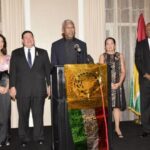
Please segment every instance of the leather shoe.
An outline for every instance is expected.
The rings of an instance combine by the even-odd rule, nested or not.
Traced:
[[[6,138],[5,143],[6,146],[10,146],[10,138]]]
[[[21,142],[21,146],[24,148],[27,147],[27,142]]]
[[[0,148],[1,147],[5,146],[5,142],[3,140],[0,144]]]
[[[144,132],[139,136],[142,138],[144,138],[150,135],[150,133],[146,132]]]
[[[43,140],[39,140],[38,143],[39,145],[43,145],[44,143],[44,141]]]

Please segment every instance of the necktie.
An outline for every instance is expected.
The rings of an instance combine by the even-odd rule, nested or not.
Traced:
[[[28,62],[30,69],[32,66],[32,61],[30,49],[28,49]]]

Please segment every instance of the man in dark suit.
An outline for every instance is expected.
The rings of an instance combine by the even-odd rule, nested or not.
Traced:
[[[54,65],[74,64],[82,63],[86,63],[87,61],[87,50],[86,43],[76,38],[75,37],[75,28],[74,23],[70,20],[66,20],[63,22],[62,29],[62,36],[64,37],[57,41],[52,44],[51,53],[51,63]]]
[[[148,38],[138,43],[136,48],[135,55],[135,61],[139,74],[140,94],[141,96],[141,120],[143,128],[143,132],[141,136],[142,137],[148,137],[146,136],[150,135],[150,24],[149,22],[146,26],[146,30],[147,36]]]
[[[87,52],[86,43],[76,38],[75,37],[75,27],[73,21],[69,20],[65,20],[63,23],[62,28],[62,34],[63,38],[60,39],[52,44],[51,53],[51,62],[53,66],[57,65],[74,64],[83,64],[87,62]],[[52,89],[53,93],[52,97],[53,107],[53,116],[54,140],[54,144],[55,150],[63,150],[61,149],[70,150],[75,150],[71,133],[69,126],[69,123],[67,113],[68,115],[67,106],[65,100],[65,91],[63,94],[62,99],[59,98],[58,93],[61,92],[62,94],[62,91],[57,91],[58,88],[54,85],[58,83],[53,83],[53,87]],[[55,75],[52,75],[55,80]],[[53,79],[52,82],[56,82]]]
[[[39,144],[43,144],[44,140],[43,123],[43,116],[44,102],[46,97],[51,95],[50,94],[50,62],[46,50],[41,49],[34,46],[34,37],[32,32],[30,31],[24,31],[22,34],[22,39],[23,47],[17,49],[12,52],[12,54],[10,64],[10,92],[11,96],[13,99],[17,98],[17,103],[19,115],[19,136],[21,140],[21,145],[26,148],[28,141],[29,143],[28,131],[29,117],[30,107],[32,111],[34,127],[33,132],[34,140],[38,142]]]

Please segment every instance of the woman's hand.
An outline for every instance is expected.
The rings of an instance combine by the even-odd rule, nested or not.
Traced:
[[[111,86],[112,89],[114,90],[118,89],[121,85],[120,83],[114,83],[116,84],[112,83]]]
[[[150,79],[150,74],[146,73],[144,76],[144,78],[148,79],[149,81]]]

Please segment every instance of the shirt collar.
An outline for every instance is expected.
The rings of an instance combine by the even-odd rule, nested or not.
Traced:
[[[26,50],[27,52],[29,48],[31,51],[35,51],[35,46],[34,46],[30,48],[24,47],[25,52]]]

